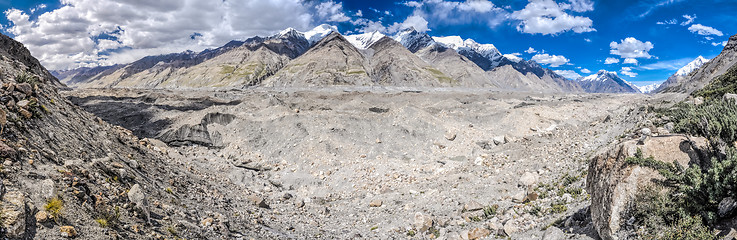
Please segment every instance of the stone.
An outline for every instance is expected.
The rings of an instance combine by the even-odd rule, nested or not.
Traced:
[[[252,195],[248,197],[249,201],[250,201],[255,205],[261,208],[269,208],[271,207],[267,204],[266,200],[260,197],[255,195]]]
[[[508,141],[506,137],[507,136],[501,135],[503,136],[496,136],[492,138],[493,141],[495,145],[499,145],[506,144]]]
[[[43,211],[40,211],[35,214],[35,218],[37,223],[44,223],[51,219],[51,215],[47,212],[45,210],[41,210]]]
[[[727,93],[723,96],[724,101],[725,100],[729,100],[730,99],[734,101],[737,101],[737,94]]]
[[[135,209],[144,215],[146,221],[150,221],[150,213],[148,210],[148,205],[145,194],[139,184],[136,184],[132,186],[127,195],[130,201],[131,202],[135,204]]]
[[[730,228],[730,229],[722,231],[718,236],[724,236],[720,239],[723,240],[737,240],[737,230],[733,229],[735,228]]]
[[[72,226],[61,226],[60,229],[61,235],[64,237],[69,238],[73,238],[77,236],[77,232],[75,228]]]
[[[641,135],[647,136],[651,136],[652,134],[652,132],[650,128],[643,128],[642,130],[641,128],[641,132],[640,130]]]
[[[667,123],[664,126],[665,129],[670,132],[673,132],[675,127],[675,123],[671,122]]]
[[[208,227],[212,225],[214,221],[214,219],[209,217],[204,219],[200,222],[203,227]]]
[[[666,128],[662,127],[658,127],[657,126],[656,131],[659,135],[663,135],[670,134],[670,130],[669,132]]]
[[[516,194],[512,195],[512,201],[516,203],[523,203],[527,195],[526,191],[518,191]]]
[[[20,83],[15,86],[15,90],[17,90],[20,92],[21,92],[26,95],[31,95],[33,90],[33,87],[28,83]]]
[[[567,237],[565,233],[560,229],[556,227],[551,226],[543,233],[542,240],[562,240],[567,239]]]
[[[448,131],[445,135],[445,138],[449,141],[454,141],[456,138],[457,137],[455,133],[449,132]]]
[[[426,231],[430,228],[432,227],[433,223],[431,216],[418,212],[414,215],[414,219],[413,226],[419,233],[422,233]]]
[[[533,191],[528,194],[527,195],[523,200],[523,203],[530,202],[537,200],[539,196],[539,194]]]
[[[488,229],[484,228],[476,228],[468,232],[468,239],[473,240],[481,239],[486,237],[490,235],[491,233]]]
[[[22,100],[18,102],[17,101],[16,105],[21,108],[27,108],[30,103],[30,101],[26,100]]]
[[[17,151],[4,143],[5,142],[0,141],[0,157],[5,158],[15,158],[17,155]]]
[[[19,109],[18,111],[24,118],[29,119],[33,116],[32,113],[27,110],[23,109]]]
[[[533,185],[536,183],[537,183],[539,177],[538,174],[530,172],[526,172],[520,177],[519,181],[521,184],[522,185],[528,187]]]
[[[464,205],[464,210],[467,211],[475,211],[482,210],[484,206],[479,203],[475,201],[472,200],[470,201]]]
[[[510,236],[513,234],[518,232],[519,230],[514,224],[512,220],[509,220],[504,224],[503,229],[504,233],[508,236]]]
[[[2,216],[2,225],[6,232],[6,236],[10,238],[22,238],[25,233],[26,225],[25,197],[22,192],[13,190],[14,191],[9,191],[2,195],[2,202],[0,205],[0,216]]]
[[[695,97],[693,101],[694,105],[700,105],[704,103],[704,101],[703,97]]]
[[[371,207],[378,207],[382,206],[382,200],[376,199],[374,200],[372,200],[369,205]]]
[[[734,215],[735,211],[737,208],[737,201],[736,201],[730,197],[728,197],[721,200],[718,206],[718,216],[721,218],[729,217],[733,215]]]
[[[626,158],[634,156],[638,148],[642,151],[644,157],[653,157],[658,161],[669,163],[677,162],[682,166],[687,167],[691,161],[700,161],[700,159],[707,159],[707,156],[700,156],[700,149],[708,149],[707,139],[697,137],[674,136],[655,136],[642,145],[638,145],[637,140],[626,141],[610,149],[605,149],[596,153],[590,163],[586,183],[586,191],[590,193],[591,201],[590,209],[593,225],[603,240],[613,240],[626,219],[622,219],[624,211],[627,209],[627,205],[637,193],[641,189],[647,186],[657,179],[663,179],[658,172],[646,167],[627,164]]]

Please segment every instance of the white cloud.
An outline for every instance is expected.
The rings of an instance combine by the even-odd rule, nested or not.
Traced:
[[[421,2],[415,1],[405,2],[404,5],[414,8],[414,10],[410,17],[415,16],[421,17],[429,22],[434,26],[449,26],[469,24],[476,24],[485,25],[492,28],[499,25],[508,19],[508,13],[504,10],[494,5],[491,1],[485,0],[473,0],[462,2],[439,0],[426,0]]]
[[[584,38],[584,41],[590,43],[592,42],[592,40],[588,38]]]
[[[389,32],[388,28],[384,26],[384,24],[380,21],[374,21],[362,18],[350,22],[358,28],[359,28],[358,31],[362,33],[378,31],[381,32]],[[398,23],[394,25],[398,28]]]
[[[707,26],[706,26],[699,24],[693,24],[695,25],[691,25],[688,29],[690,32],[705,36],[714,35],[719,36],[723,36],[724,34],[720,31],[714,28]]]
[[[355,16],[359,17],[363,17],[363,13],[362,10],[358,10],[355,14]]]
[[[560,55],[538,54],[534,56],[531,59],[541,64],[544,64],[549,65],[552,67],[558,67],[565,64],[569,62],[570,60]]]
[[[623,63],[626,64],[633,64],[637,65],[638,64],[638,60],[634,58],[626,58]]]
[[[594,3],[590,0],[570,0],[570,9],[576,12],[582,12],[593,11],[594,9]]]
[[[649,64],[640,66],[639,68],[647,70],[677,70],[681,68],[689,63],[695,59],[693,58],[680,58],[682,59],[669,60],[665,61],[661,61],[654,63]]]
[[[30,9],[30,13],[32,14],[39,10],[42,10],[47,8],[47,5],[45,4],[40,4],[35,7]]]
[[[535,53],[538,51],[534,49],[535,48],[530,47],[526,50],[524,51],[529,54]]]
[[[324,19],[328,22],[346,22],[352,20],[344,14],[343,9],[342,3],[336,3],[332,1],[328,1],[318,4],[316,7],[318,16]]]
[[[611,58],[606,58],[605,60],[605,64],[615,64],[620,62],[620,60],[616,58],[613,58],[609,57]]]
[[[597,31],[592,27],[593,22],[590,18],[578,16],[573,16],[565,12],[565,10],[584,10],[587,5],[583,9],[580,5],[572,4],[559,4],[552,0],[531,0],[524,9],[512,13],[511,18],[522,21],[517,27],[518,31],[526,33],[535,34],[552,35],[568,31],[579,33]],[[574,2],[588,2],[586,1],[571,1]],[[590,9],[593,10],[593,4]]]
[[[267,36],[289,27],[307,31],[314,25],[328,21],[345,21],[347,17],[342,12],[342,3],[329,2],[320,4],[298,0],[249,0],[227,1],[175,0],[141,1],[97,0],[63,0],[60,8],[42,14],[30,20],[28,13],[15,9],[6,10],[5,14],[10,23],[3,30],[13,35],[15,39],[25,44],[38,59],[49,69],[62,69],[130,62],[145,56],[190,50],[197,51],[220,46],[232,40],[243,39],[256,35]],[[189,37],[194,35],[199,36],[194,39]]]
[[[588,74],[592,72],[588,69],[585,68],[580,70],[582,73]]]
[[[713,42],[712,45],[715,46],[721,46],[719,45],[724,46],[726,46],[728,42],[729,41],[724,41],[720,43],[718,42]]]
[[[626,75],[633,78],[637,76],[638,74],[631,71],[633,70],[629,67],[622,67],[622,69],[620,71],[621,74]]]
[[[693,23],[696,18],[696,17],[694,14],[693,16],[687,15],[683,15],[683,19],[684,18],[687,20],[681,23],[682,26],[686,26],[692,23]]]
[[[582,77],[581,75],[576,72],[572,70],[554,70],[555,73],[569,79],[577,79]]]
[[[515,62],[519,62],[523,60],[523,59],[519,57],[522,54],[518,53],[513,53],[511,54],[504,54],[503,56],[508,59]]]
[[[396,23],[394,24],[390,27],[388,29],[389,32],[396,32],[410,27],[414,27],[418,32],[425,32],[430,30],[428,26],[429,22],[424,18],[420,16],[416,15],[412,15],[407,18],[404,22],[400,23]]]
[[[660,21],[655,24],[662,25],[673,25],[678,24],[678,21],[675,19],[670,19],[672,20]]]
[[[643,42],[636,39],[632,37],[628,37],[619,43],[615,42],[611,42],[610,45],[611,48],[610,53],[614,55],[617,55],[623,58],[632,58],[630,59],[639,58],[644,58],[648,59],[652,57],[649,52],[654,46],[650,41]]]

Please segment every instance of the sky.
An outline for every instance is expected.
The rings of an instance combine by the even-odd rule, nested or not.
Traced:
[[[377,31],[390,35],[410,26],[434,36],[455,36],[495,45],[502,53],[536,61],[566,77],[573,79],[603,70],[617,72],[619,76],[639,86],[661,82],[699,55],[709,59],[718,55],[731,35],[737,34],[737,0],[471,0],[467,1],[433,0],[400,1],[278,0],[58,0],[33,1],[0,0],[4,17],[0,18],[0,31],[23,43],[48,69],[59,70],[133,62],[145,56],[219,47],[232,40],[242,40],[255,36],[268,36],[289,27],[305,31],[324,23],[336,26],[342,34],[350,34]]]

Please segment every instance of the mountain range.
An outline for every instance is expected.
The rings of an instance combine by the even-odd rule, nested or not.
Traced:
[[[653,91],[654,86],[647,86],[641,89],[625,81],[612,72],[601,71],[596,74],[575,80],[569,80],[531,60],[505,57],[493,44],[481,44],[472,39],[463,39],[457,36],[433,37],[426,33],[409,28],[390,36],[377,32],[349,35],[341,35],[334,26],[323,24],[305,33],[289,28],[269,37],[255,37],[242,41],[232,41],[221,47],[200,52],[188,51],[156,56],[149,56],[128,64],[57,71],[51,73],[70,87],[81,88],[181,88],[186,89],[209,88],[280,87],[314,87],[339,85],[352,86],[448,87],[479,87],[502,90],[548,92],[637,93]],[[706,60],[702,58],[676,73],[683,78],[685,73],[698,68]]]

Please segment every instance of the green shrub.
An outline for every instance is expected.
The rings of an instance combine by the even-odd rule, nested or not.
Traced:
[[[719,99],[714,100],[707,100],[704,104],[696,105],[682,103],[675,106],[672,109],[663,111],[664,115],[672,117],[675,123],[675,132],[706,137],[715,149],[721,146],[732,145],[737,139],[737,104],[733,101],[726,101]]]
[[[703,88],[693,93],[693,95],[703,97],[709,99],[720,99],[727,93],[737,93],[737,65],[733,66],[724,74],[715,78],[712,82]]]
[[[23,72],[18,75],[17,75],[15,79],[17,83],[28,83],[32,85],[37,83],[38,82],[38,78],[26,72]]]

